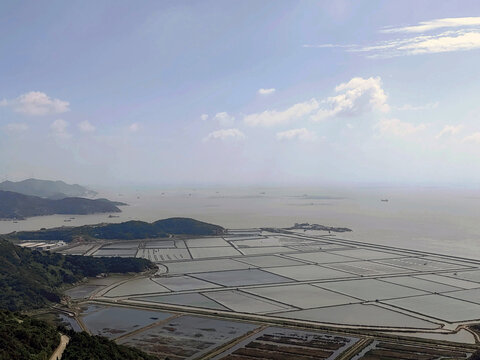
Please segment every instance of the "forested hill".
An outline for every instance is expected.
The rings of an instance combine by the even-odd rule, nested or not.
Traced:
[[[109,224],[89,225],[77,227],[65,227],[35,231],[20,232],[9,234],[10,238],[22,240],[61,240],[69,242],[77,238],[87,238],[115,240],[125,240],[167,237],[170,235],[191,235],[206,236],[223,234],[226,230],[220,226],[203,222],[189,218],[169,218],[150,223],[139,221],[131,221],[115,224]]]
[[[22,359],[35,360],[41,360],[48,359],[60,343],[60,335],[58,329],[50,324],[9,310],[30,310],[42,307],[60,299],[60,290],[63,285],[73,283],[86,276],[94,276],[101,273],[116,272],[138,272],[155,267],[152,263],[144,259],[126,258],[98,258],[78,256],[66,256],[22,248],[0,238],[0,360]],[[91,336],[85,332],[77,333],[60,328],[61,333],[66,334],[70,337],[70,341],[62,357],[63,360],[159,360],[154,356],[148,355],[140,350],[116,344],[115,342],[99,336]]]
[[[75,197],[69,197],[57,200],[47,199],[35,196],[31,196],[9,191],[0,190],[0,219],[22,219],[28,217],[45,215],[62,214],[82,215],[85,214],[115,212],[121,212],[114,202],[109,201],[105,199],[98,199],[94,200],[90,199]]]
[[[0,238],[0,308],[16,311],[43,307],[51,302],[56,302],[60,300],[62,286],[74,283],[88,276],[95,276],[102,273],[116,273],[139,272],[155,268],[154,264],[145,259],[135,258],[98,258],[83,256],[53,254],[16,246],[5,239]]]

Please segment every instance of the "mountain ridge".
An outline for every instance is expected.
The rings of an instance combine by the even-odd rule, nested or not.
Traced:
[[[6,180],[6,181],[0,183],[0,190],[16,192],[25,195],[43,197],[41,198],[59,199],[67,197],[91,197],[97,195],[97,192],[88,189],[78,184],[67,184],[66,182],[59,180],[44,180],[31,178],[16,182]]]

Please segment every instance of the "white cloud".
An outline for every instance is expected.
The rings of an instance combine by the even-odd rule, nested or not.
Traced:
[[[209,117],[209,115],[207,114],[202,114],[200,117],[200,118],[202,121],[206,121]]]
[[[83,121],[78,124],[78,129],[79,127],[80,131],[87,133],[89,132],[93,132],[96,130],[95,126],[91,124],[88,120],[84,120],[86,121]]]
[[[316,141],[317,137],[315,133],[310,131],[305,128],[300,128],[296,129],[293,129],[281,132],[278,132],[276,135],[277,140],[297,140],[307,142],[312,141]]]
[[[386,112],[390,109],[387,103],[387,96],[382,87],[381,77],[373,77],[367,78],[355,77],[349,81],[336,86],[335,91],[340,94],[336,96],[327,98],[321,102],[314,99],[296,104],[282,111],[274,110],[268,110],[258,113],[246,115],[243,120],[248,126],[259,126],[268,127],[285,124],[298,120],[306,116],[310,115],[317,110],[317,112],[310,117],[311,120],[318,121],[332,117],[349,117],[358,116],[371,111],[377,111]],[[326,104],[328,108],[320,108],[321,103]]]
[[[235,117],[234,117],[230,115],[226,112],[219,112],[214,116],[214,120],[218,121],[219,125],[223,127],[232,127],[235,121]]]
[[[371,77],[366,79],[359,77],[354,77],[349,82],[338,85],[335,90],[339,95],[327,98],[324,102],[329,105],[329,109],[321,109],[311,117],[312,120],[319,121],[333,117],[349,117],[358,116],[368,112],[374,111],[389,112],[389,106],[387,103],[387,96],[382,87],[381,77]]]
[[[11,106],[14,111],[25,114],[34,116],[63,113],[69,111],[69,102],[64,101],[57,99],[51,98],[42,92],[33,91],[22,95],[15,99],[11,100],[2,100],[0,105],[5,106]]]
[[[212,140],[220,140],[224,141],[229,140],[241,140],[245,138],[245,136],[243,132],[236,128],[232,128],[228,129],[223,129],[211,132],[211,133],[206,136],[203,140],[205,142]]]
[[[411,123],[403,122],[398,119],[392,118],[394,119],[383,119],[378,122],[374,127],[380,135],[385,136],[392,135],[401,137],[411,135],[426,129],[426,124],[421,124],[415,125]]]
[[[439,53],[471,50],[480,48],[480,30],[466,32],[462,30],[456,30],[433,35],[425,35],[417,36],[401,39],[388,40],[372,46],[358,46],[346,51],[355,52],[364,52],[368,57],[375,58],[386,58],[399,56],[424,54],[431,53]]]
[[[472,134],[465,137],[464,137],[462,141],[465,142],[469,142],[480,143],[480,132],[474,132],[476,133],[472,133]]]
[[[50,126],[53,135],[58,138],[61,139],[67,139],[71,137],[67,130],[68,126],[68,124],[65,120],[61,119],[56,119]]]
[[[267,110],[260,113],[256,113],[245,116],[243,120],[247,125],[252,126],[258,126],[269,127],[277,125],[289,123],[290,122],[301,118],[311,113],[319,107],[319,103],[314,99],[304,102],[295,104],[287,109],[282,111],[272,110]]]
[[[453,126],[451,125],[446,125],[436,136],[437,140],[438,139],[445,136],[451,136],[455,135],[460,132],[463,127],[462,125]]]
[[[397,107],[394,109],[404,111],[409,111],[428,110],[438,108],[439,102],[431,102],[433,103],[429,103],[422,105],[416,105],[406,104],[400,107]]]
[[[471,50],[480,48],[480,32],[475,31],[466,33],[458,32],[453,34],[449,33],[445,33],[434,36],[423,37],[419,37],[411,39],[406,43],[396,48],[396,50],[410,55],[459,51]]]
[[[5,126],[5,127],[8,131],[13,132],[23,132],[28,130],[29,128],[27,124],[23,123],[10,123]]]
[[[129,131],[133,132],[137,132],[140,128],[140,124],[136,122],[134,123],[133,123],[128,127]]]
[[[382,33],[389,35],[394,33],[399,35],[395,38],[365,46],[353,44],[347,45],[335,44],[305,45],[302,47],[315,48],[334,48],[338,47],[343,48],[348,52],[360,52],[371,58],[386,58],[400,56],[439,53],[474,50],[480,48],[480,17],[466,17],[462,18],[453,18],[437,19],[421,22],[417,25],[401,27],[393,27],[381,30]],[[427,36],[425,32],[431,32]]]
[[[461,17],[459,18],[449,18],[437,19],[426,21],[419,22],[419,24],[411,26],[397,27],[387,28],[380,31],[386,33],[419,33],[423,32],[430,31],[442,28],[450,28],[472,26],[480,26],[480,17]]]
[[[263,95],[267,95],[274,94],[272,93],[276,92],[276,89],[275,88],[271,88],[265,89],[266,88],[261,88],[258,90],[258,94]]]
[[[6,106],[8,105],[8,101],[6,99],[2,99],[0,102],[0,106]]]

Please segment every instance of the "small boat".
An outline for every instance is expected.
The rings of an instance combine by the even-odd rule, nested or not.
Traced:
[[[390,200],[386,199],[381,199],[382,202],[387,202]]]

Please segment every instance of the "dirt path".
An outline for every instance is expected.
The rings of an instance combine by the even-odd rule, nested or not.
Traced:
[[[50,358],[50,360],[60,360],[65,349],[69,341],[70,340],[68,336],[61,334],[61,340],[59,345],[54,352]]]

